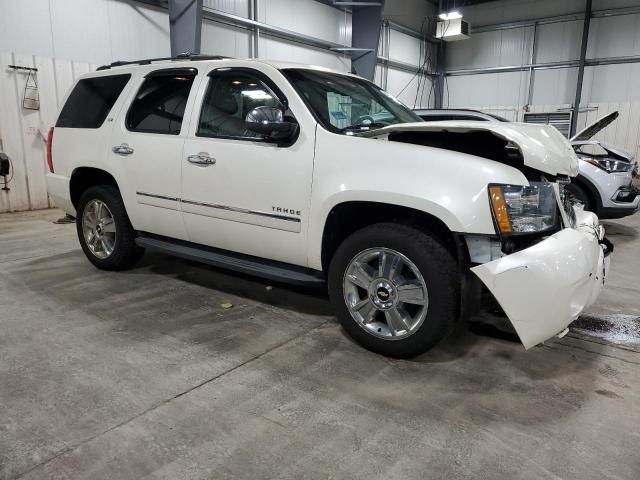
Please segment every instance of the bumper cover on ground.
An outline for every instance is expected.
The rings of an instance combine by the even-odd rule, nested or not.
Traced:
[[[531,247],[471,269],[482,281],[494,296],[512,323],[524,346],[528,349],[562,332],[586,308],[592,305],[603,287],[609,264],[610,257],[605,255],[605,249],[599,241],[603,239],[604,231],[598,225],[597,217],[591,213],[579,211],[578,220],[579,229],[566,228]]]
[[[64,176],[51,173],[46,174],[46,180],[48,193],[56,206],[72,216],[76,214],[75,209],[69,198],[69,179]]]

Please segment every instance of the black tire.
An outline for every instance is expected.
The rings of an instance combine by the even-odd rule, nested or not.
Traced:
[[[459,296],[460,282],[458,275],[457,262],[451,253],[437,238],[414,228],[402,224],[380,223],[363,228],[350,236],[339,246],[330,262],[328,283],[330,299],[341,324],[352,338],[369,350],[387,356],[401,358],[410,358],[425,352],[434,346],[447,335],[459,316]],[[366,330],[353,318],[344,299],[343,278],[350,262],[361,252],[375,247],[382,247],[397,251],[409,259],[417,267],[425,281],[428,292],[428,304],[426,317],[421,325],[410,335],[404,338],[392,340],[378,337]]]
[[[144,249],[135,244],[135,232],[131,224],[119,191],[114,185],[99,185],[87,189],[81,196],[77,206],[76,224],[78,237],[82,248],[89,261],[99,269],[115,271],[130,269],[139,261],[144,254]],[[83,233],[83,223],[84,211],[88,204],[94,200],[100,200],[107,206],[113,217],[116,229],[115,238],[115,245],[112,253],[107,258],[98,258],[88,246]]]
[[[595,212],[593,203],[590,198],[587,192],[580,186],[573,182],[566,185],[565,188],[569,194],[573,196],[575,200],[583,203],[585,211]]]

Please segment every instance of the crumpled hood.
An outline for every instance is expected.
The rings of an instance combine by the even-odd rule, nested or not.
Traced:
[[[488,131],[501,138],[514,144],[520,149],[526,166],[554,176],[558,175],[577,176],[579,167],[578,159],[569,142],[555,127],[545,125],[505,122],[448,121],[440,122],[421,122],[392,125],[358,134],[363,137],[385,139],[392,132],[435,132],[440,131],[461,133],[479,131]]]

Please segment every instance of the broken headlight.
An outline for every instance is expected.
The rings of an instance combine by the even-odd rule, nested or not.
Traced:
[[[609,173],[620,172],[631,172],[634,168],[634,164],[627,161],[617,160],[612,159],[580,158],[588,163],[597,167]]]
[[[489,185],[489,193],[493,216],[498,232],[503,234],[536,233],[554,229],[558,223],[558,208],[553,184],[548,182],[531,182],[529,186],[497,185]]]

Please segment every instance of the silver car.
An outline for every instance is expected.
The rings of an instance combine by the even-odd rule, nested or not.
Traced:
[[[593,211],[602,219],[621,218],[635,213],[640,205],[640,190],[633,185],[633,179],[638,173],[638,165],[633,155],[617,147],[598,140],[592,140],[592,137],[614,121],[619,115],[617,111],[603,117],[576,134],[570,141],[579,159],[579,175],[567,186],[567,190],[574,200],[584,205],[585,210]],[[508,122],[504,118],[483,112],[464,109],[441,109],[437,110],[414,110],[424,121],[469,120],[500,122]]]

